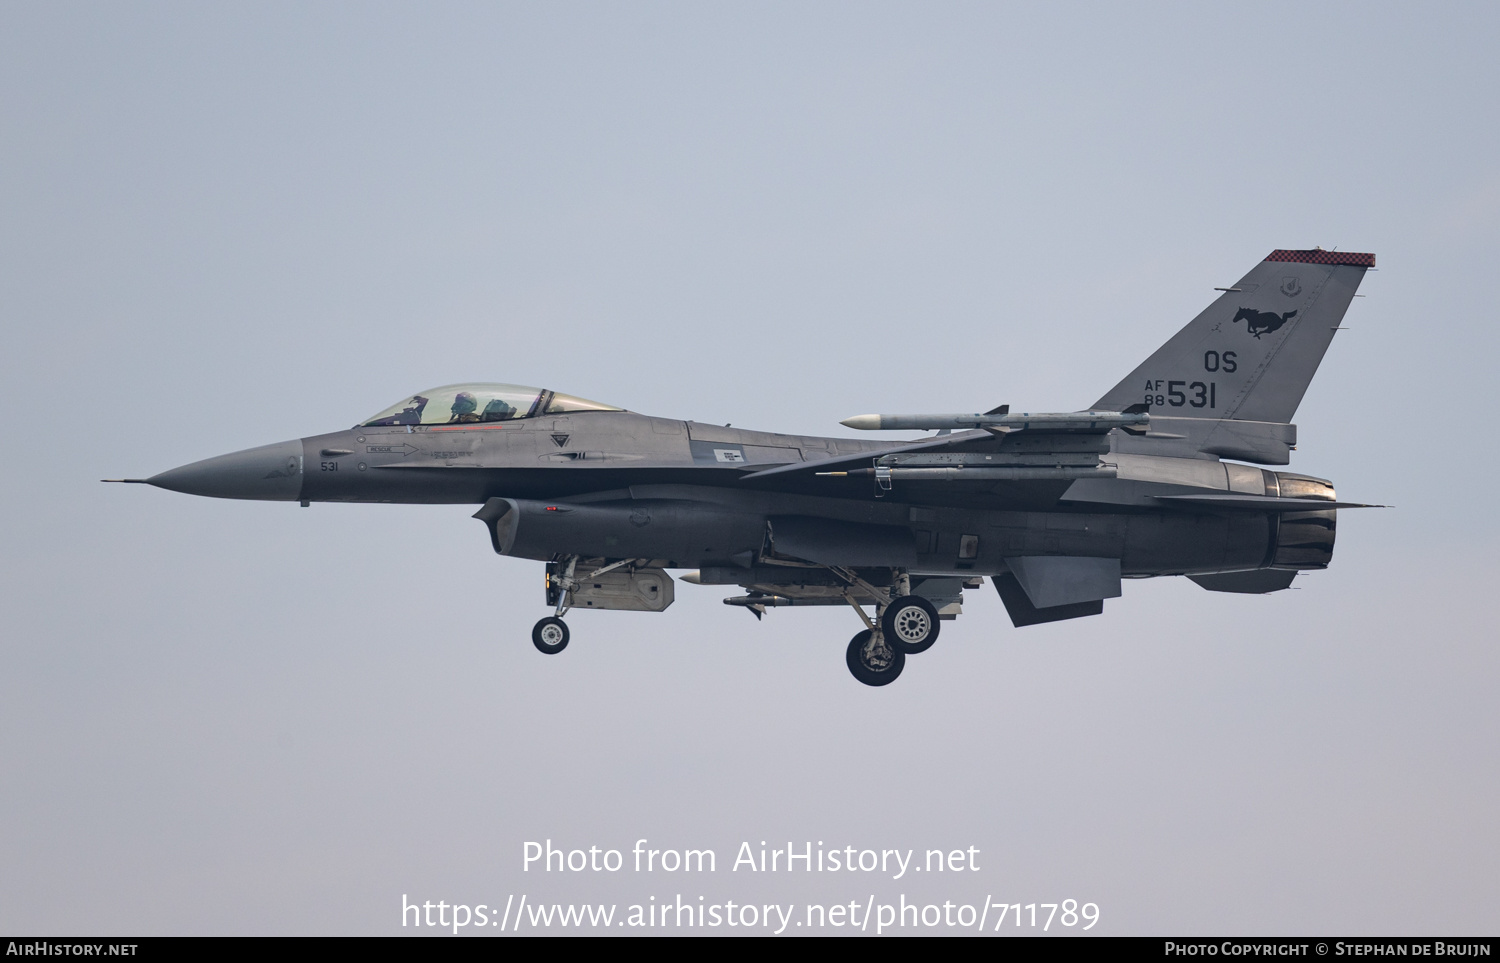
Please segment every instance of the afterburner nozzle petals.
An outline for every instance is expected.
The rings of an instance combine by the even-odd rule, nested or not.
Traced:
[[[876,414],[863,414],[843,420],[839,423],[852,429],[863,430],[879,430],[882,426],[882,415]]]

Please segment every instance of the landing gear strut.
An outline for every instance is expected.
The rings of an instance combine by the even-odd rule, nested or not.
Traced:
[[[569,610],[572,590],[578,586],[574,576],[578,560],[577,555],[568,558],[561,572],[554,576],[550,564],[547,579],[547,595],[549,603],[556,597],[556,607],[555,614],[537,621],[532,632],[532,640],[535,647],[545,654],[556,654],[561,652],[569,643],[570,631],[561,618]]]
[[[830,571],[846,582],[845,600],[856,612],[867,628],[852,639],[846,651],[846,662],[855,679],[867,685],[883,687],[896,679],[904,667],[906,655],[923,652],[937,640],[939,618],[936,609],[926,598],[910,594],[910,580],[906,572],[898,570],[889,591],[878,588],[861,578],[851,569],[830,567]],[[872,620],[866,613],[854,590],[874,600],[877,615]]]

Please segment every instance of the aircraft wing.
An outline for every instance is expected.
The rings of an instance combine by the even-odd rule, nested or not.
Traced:
[[[978,421],[984,428],[964,430],[904,445],[761,470],[741,476],[741,481],[804,478],[820,475],[878,474],[909,481],[1002,480],[1046,481],[1111,476],[1114,469],[1102,466],[1100,456],[1109,451],[1108,433],[1115,428],[1145,431],[1145,413],[1083,413],[1011,415],[1007,414],[918,416],[871,415],[845,421],[855,427],[921,429]]]
[[[795,473],[814,474],[840,465],[845,466],[868,462],[872,459],[884,455],[934,450],[953,447],[963,443],[992,441],[995,437],[986,431],[967,431],[932,439],[927,439],[906,445],[871,451],[866,451],[807,462],[785,465],[745,474],[739,480],[763,479]]]

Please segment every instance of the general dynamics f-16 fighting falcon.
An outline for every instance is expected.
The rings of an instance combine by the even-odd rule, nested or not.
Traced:
[[[674,600],[673,568],[690,584],[737,586],[746,592],[723,600],[761,617],[772,607],[848,605],[863,625],[846,647],[847,668],[863,684],[883,686],[901,674],[907,657],[932,647],[943,621],[959,616],[963,593],[990,579],[1016,627],[1102,614],[1105,600],[1122,595],[1122,579],[1184,575],[1211,592],[1266,593],[1287,589],[1299,571],[1323,569],[1331,562],[1338,508],[1367,507],[1337,501],[1330,481],[1256,466],[1288,464],[1297,431],[1290,422],[1374,255],[1314,250],[1276,250],[1084,412],[1020,413],[1001,405],[976,414],[869,414],[841,422],[861,430],[937,430],[916,443],[774,434],[650,416],[548,390],[505,384],[453,384],[410,396],[350,429],[222,455],[136,481],[179,492],[225,498],[294,502],[473,503],[497,553],[545,563],[545,601],[554,612],[535,624],[531,640],[542,653],[560,653],[570,642],[564,615],[572,608],[662,612]]]

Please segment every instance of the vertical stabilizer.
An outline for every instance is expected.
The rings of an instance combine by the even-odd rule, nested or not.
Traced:
[[[1309,250],[1276,250],[1196,317],[1094,405],[1094,410],[1119,410],[1145,402],[1154,415],[1283,423],[1290,422],[1366,270],[1375,266],[1374,254]]]

